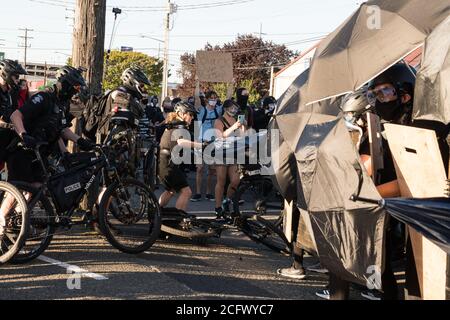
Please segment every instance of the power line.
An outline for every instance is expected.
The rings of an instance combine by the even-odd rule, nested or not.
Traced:
[[[232,0],[228,1],[224,1],[207,3],[196,4],[190,5],[183,5],[177,6],[177,10],[192,10],[212,8],[234,5],[243,4],[255,1],[256,0]],[[167,10],[165,6],[122,6],[120,7],[130,12],[146,12],[151,11],[155,12],[159,11],[163,12]],[[68,1],[48,0],[29,0],[29,1],[48,5],[68,8],[72,8],[76,4]],[[107,8],[112,8],[112,6],[107,6]]]

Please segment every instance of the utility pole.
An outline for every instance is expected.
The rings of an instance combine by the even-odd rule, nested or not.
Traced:
[[[168,53],[169,49],[169,43],[170,21],[170,16],[176,12],[177,8],[176,4],[172,3],[168,0],[167,12],[165,17],[164,26],[165,24],[164,45],[164,53],[163,60],[164,58],[163,71],[163,77],[161,97],[161,106],[162,102],[168,93],[168,73],[169,57]]]
[[[27,49],[32,46],[30,45],[28,45],[28,39],[33,39],[33,37],[29,37],[28,34],[29,31],[35,31],[32,29],[25,28],[23,29],[19,29],[20,31],[24,31],[24,36],[19,36],[19,38],[23,38],[24,40],[24,45],[19,45],[19,47],[23,47],[24,49],[24,68],[26,71],[27,67]]]
[[[72,56],[72,65],[75,67],[83,67],[87,69],[85,77],[89,86],[89,90],[91,94],[98,95],[102,93],[102,83],[104,63],[105,20],[106,18],[106,0],[76,0],[75,13],[75,23],[73,35]]]
[[[44,86],[48,85],[47,84],[47,72],[48,70],[47,63],[45,60],[44,69]]]

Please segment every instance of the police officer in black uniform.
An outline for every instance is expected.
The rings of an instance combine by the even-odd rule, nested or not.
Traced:
[[[86,85],[82,73],[83,69],[79,69],[69,66],[64,66],[56,72],[57,82],[49,91],[37,93],[18,110],[11,115],[11,121],[14,126],[16,132],[27,149],[33,149],[40,140],[49,143],[43,152],[44,157],[57,147],[62,153],[67,152],[63,139],[69,140],[75,142],[81,150],[90,150],[94,147],[93,143],[76,135],[69,129],[71,121],[73,118],[70,113],[70,100],[75,94],[79,93],[82,87]],[[35,160],[35,156],[33,151],[22,148],[18,146],[7,158],[8,179],[14,181],[23,181],[33,183],[40,182],[42,178],[42,173],[38,164]]]
[[[112,115],[112,113],[115,108],[127,110],[131,111],[136,119],[138,120],[142,118],[145,111],[145,106],[141,103],[146,94],[145,85],[150,85],[150,81],[144,72],[138,67],[133,66],[124,70],[121,76],[122,85],[110,93],[108,98],[106,110],[105,109],[106,114],[103,115],[104,119],[100,125],[97,134],[97,142],[101,143],[104,137],[108,135],[110,128],[110,122]]]
[[[7,152],[7,147],[13,137],[13,132],[9,123],[11,114],[14,112],[16,103],[13,99],[15,95],[14,92],[18,90],[19,76],[27,74],[23,67],[16,61],[10,60],[6,60],[0,61],[0,167],[5,159]]]
[[[14,106],[18,104],[14,100],[13,102],[13,97],[18,89],[19,79],[20,75],[26,75],[27,73],[21,65],[16,61],[10,60],[6,60],[0,61],[0,121],[8,122],[11,115],[14,111]]]
[[[57,71],[57,82],[52,89],[47,92],[41,92],[36,94],[19,109],[13,112],[10,118],[18,137],[14,137],[17,143],[8,150],[7,159],[8,180],[29,182],[37,186],[42,182],[42,170],[39,164],[35,159],[35,155],[32,150],[39,141],[47,142],[48,146],[41,153],[44,159],[54,148],[59,147],[61,152],[66,152],[63,138],[77,143],[81,150],[90,150],[95,146],[90,142],[80,137],[69,130],[70,118],[69,109],[71,97],[79,92],[86,82],[81,74],[82,69],[77,69],[69,66],[65,66]],[[3,201],[0,211],[0,239],[2,236],[6,215],[13,203],[13,199]],[[26,149],[19,144],[20,139]]]

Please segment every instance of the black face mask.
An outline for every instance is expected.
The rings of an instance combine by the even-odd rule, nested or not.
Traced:
[[[247,106],[249,98],[247,95],[238,95],[237,98],[237,103],[241,108],[241,110],[244,110]]]
[[[62,87],[59,91],[57,95],[58,99],[63,102],[67,102],[68,101],[77,93],[76,89],[67,82],[65,81],[62,82]]]
[[[387,121],[391,121],[395,119],[399,111],[400,104],[398,100],[393,101],[384,103],[382,103],[377,100],[375,107],[376,111],[376,112],[382,119]]]

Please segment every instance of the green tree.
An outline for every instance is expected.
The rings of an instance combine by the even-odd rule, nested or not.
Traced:
[[[238,87],[246,87],[250,92],[250,101],[255,102],[259,98],[251,96],[254,92],[256,96],[262,96],[266,93],[270,86],[270,71],[272,66],[286,65],[297,53],[289,49],[283,45],[276,44],[271,41],[266,41],[248,33],[247,35],[238,35],[236,39],[232,42],[221,45],[213,46],[208,43],[203,49],[209,51],[214,50],[232,53],[233,61],[233,72],[236,83]],[[195,79],[196,71],[194,54],[186,53],[181,56],[181,68],[178,72],[179,76],[183,79],[183,83],[180,87],[180,92],[182,96],[187,96],[192,95],[195,87]],[[221,93],[225,87],[221,84],[202,83],[203,90],[215,89]],[[250,83],[251,87],[246,86]]]
[[[107,69],[103,81],[103,90],[109,90],[114,89],[122,84],[120,79],[122,72],[127,68],[131,66],[140,66],[146,74],[152,84],[147,89],[150,95],[159,95],[161,92],[161,87],[163,66],[163,62],[155,58],[139,52],[131,52],[111,51],[107,65],[105,64]]]
[[[123,52],[115,50],[110,53],[110,57],[108,61],[107,70],[103,82],[103,91],[110,90],[117,88],[122,83],[120,79],[122,72],[127,68],[133,65],[141,67],[149,78],[151,85],[147,89],[150,95],[160,95],[161,91],[161,87],[163,67],[163,62],[155,58],[139,52]],[[70,56],[67,60],[67,65],[72,65],[72,60]],[[104,56],[106,59],[106,52]]]
[[[255,87],[253,79],[247,79],[249,80],[244,80],[240,81],[236,87],[237,88],[244,87],[248,89],[249,93],[249,102],[250,104],[257,103],[261,97],[261,93],[258,92]],[[209,88],[216,92],[219,98],[223,101],[226,99],[227,92],[228,88],[228,84],[222,83],[212,83],[214,84],[210,84]]]

